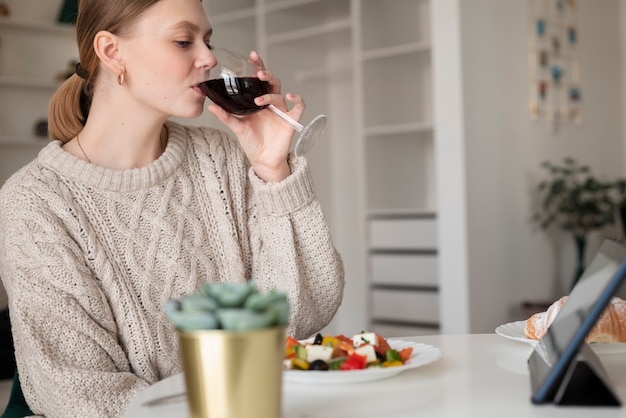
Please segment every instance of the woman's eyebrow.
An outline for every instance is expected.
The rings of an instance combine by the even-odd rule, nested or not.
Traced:
[[[187,29],[193,32],[199,32],[200,30],[199,26],[189,21],[184,20],[173,25],[172,25],[171,29],[173,30],[182,29]],[[213,28],[209,28],[209,29],[205,34],[205,36],[211,36],[213,32]]]

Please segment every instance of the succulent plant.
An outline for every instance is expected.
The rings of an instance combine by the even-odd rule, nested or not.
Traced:
[[[200,288],[200,292],[183,296],[178,300],[168,300],[164,307],[165,314],[172,322],[177,329],[185,331],[216,329],[221,329],[235,331],[243,331],[278,326],[284,326],[288,323],[290,307],[286,294],[275,290],[264,293],[259,292],[253,280],[243,284],[224,283],[220,284],[203,283]]]

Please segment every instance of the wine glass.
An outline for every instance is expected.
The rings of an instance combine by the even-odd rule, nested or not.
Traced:
[[[318,115],[308,125],[304,126],[273,105],[259,106],[255,104],[254,99],[259,96],[269,93],[269,83],[256,78],[254,67],[247,57],[227,49],[219,48],[212,51],[217,60],[217,65],[211,72],[210,79],[199,84],[199,87],[204,94],[215,103],[230,113],[241,116],[251,114],[267,108],[293,127],[300,134],[293,149],[296,155],[303,155],[307,153],[325,130],[327,119],[326,115]]]

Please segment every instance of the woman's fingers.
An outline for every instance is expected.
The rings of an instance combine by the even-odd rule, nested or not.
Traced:
[[[257,97],[254,101],[257,106],[264,106],[273,105],[280,110],[289,114],[293,118],[297,120],[302,116],[305,106],[303,100],[298,96],[290,93],[286,93],[285,97],[277,94],[269,94]],[[285,100],[295,104],[290,111]]]
[[[261,80],[268,82],[269,86],[269,92],[272,94],[281,94],[281,83],[279,78],[273,75],[270,71],[264,70],[259,70],[257,73],[257,77]]]
[[[304,100],[298,95],[292,93],[288,93],[284,96],[289,102],[293,103],[293,106],[289,113],[291,117],[299,121],[305,110],[306,106]]]
[[[269,86],[269,90],[271,94],[280,94],[281,88],[281,83],[279,78],[273,75],[274,74],[267,70],[263,61],[256,51],[251,51],[249,58],[252,63],[255,67],[257,77],[262,80],[268,82]]]
[[[256,66],[256,70],[259,71],[263,71],[265,70],[265,66],[257,51],[251,51],[250,54],[250,59],[252,63]]]
[[[219,121],[230,128],[236,135],[241,128],[241,121],[225,110],[219,106],[213,103],[209,104],[207,109],[217,117]]]

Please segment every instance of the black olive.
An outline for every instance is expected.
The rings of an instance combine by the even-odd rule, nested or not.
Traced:
[[[310,363],[309,368],[309,370],[316,370],[325,371],[329,370],[329,365],[324,361],[319,359]]]
[[[313,344],[316,345],[321,345],[323,340],[323,336],[319,333],[316,334]]]
[[[381,354],[380,352],[376,351],[376,355],[377,359],[381,361],[382,362],[386,361],[386,359],[385,355]]]

